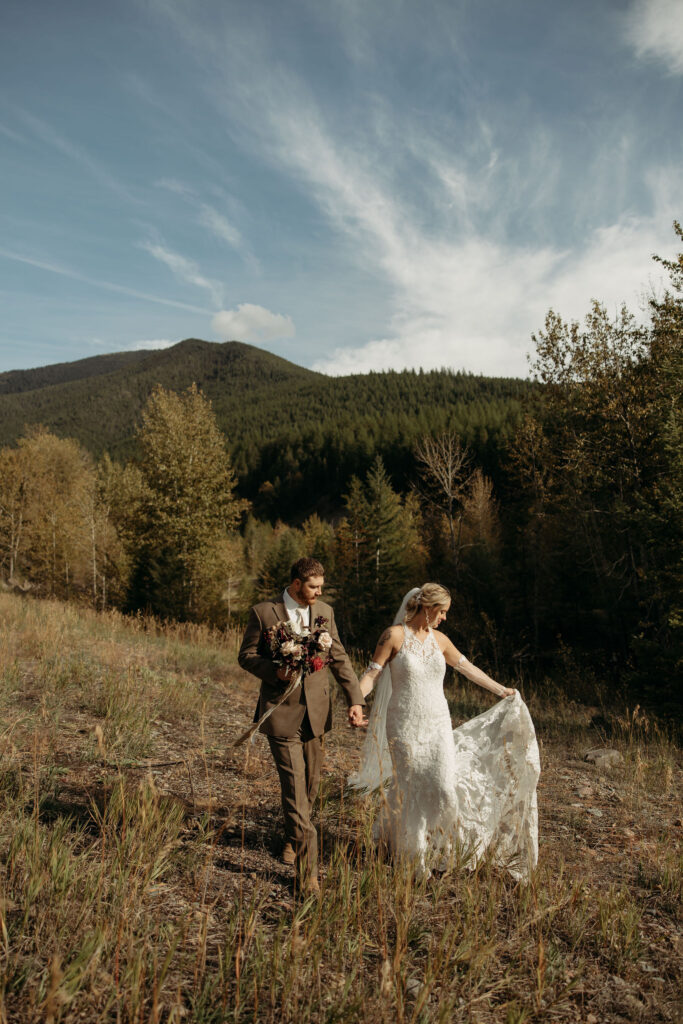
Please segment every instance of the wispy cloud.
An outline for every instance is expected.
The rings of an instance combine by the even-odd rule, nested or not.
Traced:
[[[195,262],[160,244],[148,242],[142,242],[139,247],[146,251],[157,260],[167,266],[178,279],[208,292],[216,306],[221,306],[223,299],[223,287],[221,283],[203,275],[199,267]]]
[[[407,265],[395,269],[406,282],[399,308],[391,321],[391,334],[361,346],[335,349],[313,367],[327,373],[343,374],[385,368],[453,366],[494,375],[526,376],[526,354],[530,347],[530,333],[542,327],[546,311],[553,307],[566,319],[582,319],[593,296],[615,311],[624,300],[637,312],[647,287],[656,287],[662,277],[649,263],[649,254],[659,246],[658,225],[655,219],[633,218],[594,232],[581,253],[563,252],[553,248],[535,250],[477,240],[445,247],[424,246],[413,254],[417,270]]]
[[[243,244],[241,235],[238,229],[222,214],[213,207],[206,203],[202,203],[199,212],[199,220],[200,224],[209,229],[217,237],[226,242],[236,250],[240,250]]]
[[[191,188],[176,179],[170,178],[162,178],[155,182],[156,186],[164,189],[180,196],[194,198],[196,194]]]
[[[0,256],[7,259],[96,287],[149,302],[169,307],[207,315],[211,315],[208,309],[146,293],[112,282],[90,277],[63,265],[41,259],[30,257],[8,250],[0,248]]]
[[[294,337],[296,327],[288,315],[276,314],[261,306],[245,303],[232,310],[222,311],[215,315],[212,321],[212,329],[216,335],[227,340],[239,340],[247,342],[262,343],[272,340]]]
[[[82,147],[73,142],[43,119],[28,111],[17,107],[16,114],[39,140],[60,152],[78,165],[95,179],[100,185],[113,192],[120,198],[132,203],[140,202],[128,188],[124,185],[99,161],[91,155]]]
[[[393,310],[385,334],[363,345],[330,352],[317,368],[330,372],[379,369],[391,366],[457,366],[489,373],[525,375],[530,335],[542,325],[546,310],[553,305],[565,317],[582,317],[594,296],[611,306],[637,301],[648,276],[658,277],[649,260],[676,212],[676,191],[683,183],[683,173],[673,168],[668,174],[677,187],[664,192],[652,186],[649,215],[618,215],[611,223],[591,217],[580,244],[537,243],[531,231],[523,241],[510,224],[557,198],[558,153],[540,131],[525,130],[526,151],[501,153],[494,128],[471,101],[468,138],[455,122],[441,125],[438,133],[406,113],[399,123],[368,99],[367,117],[352,128],[324,109],[299,76],[271,58],[258,39],[234,31],[212,34],[168,0],[165,5],[207,68],[207,93],[218,106],[227,128],[260,157],[289,172],[347,244],[347,250],[357,269],[386,278],[393,292]],[[225,88],[215,88],[221,75]]]
[[[1,134],[15,142],[23,143],[26,140],[21,135],[12,129],[1,123],[0,124],[0,134]]]
[[[243,256],[247,262],[255,263],[254,258],[249,251],[240,231],[226,215],[218,210],[211,204],[201,200],[195,189],[174,178],[162,178],[156,182],[157,187],[162,188],[184,199],[194,210],[197,223]]]
[[[683,5],[680,0],[635,0],[625,17],[624,26],[626,39],[639,57],[659,60],[665,64],[670,72],[683,75]]]

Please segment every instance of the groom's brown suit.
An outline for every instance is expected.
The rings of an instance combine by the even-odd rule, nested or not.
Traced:
[[[260,731],[267,735],[280,779],[286,839],[294,846],[298,873],[310,872],[314,877],[317,872],[317,832],[310,821],[318,789],[322,764],[322,737],[332,726],[329,673],[324,669],[306,676],[303,683],[261,726]],[[268,628],[289,619],[284,603],[281,598],[256,605],[251,610],[238,658],[241,667],[260,678],[261,686],[254,721],[267,711],[282,695],[288,684],[277,676],[278,669],[264,635]],[[332,638],[329,669],[344,691],[348,706],[365,704],[358,681],[339,638],[332,607],[317,599],[310,609],[311,628],[319,616],[326,620],[324,626]]]

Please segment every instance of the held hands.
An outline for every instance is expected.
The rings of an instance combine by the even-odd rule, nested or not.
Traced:
[[[354,727],[364,727],[368,725],[368,720],[364,714],[364,710],[362,705],[352,705],[348,711],[348,716],[349,724]],[[278,678],[284,682],[290,682],[294,674],[293,670],[284,667],[280,667],[277,672]]]
[[[362,705],[354,705],[350,707],[349,706],[348,715],[349,724],[353,727],[364,727],[368,725],[368,720],[364,714],[364,710]]]

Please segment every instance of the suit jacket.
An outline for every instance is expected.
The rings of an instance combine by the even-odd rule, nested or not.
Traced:
[[[239,666],[261,679],[261,686],[254,721],[267,711],[282,695],[288,684],[277,677],[278,667],[275,663],[263,632],[279,622],[289,620],[283,600],[261,602],[252,608],[238,657]],[[306,676],[304,681],[266,721],[261,727],[261,732],[275,736],[286,737],[295,735],[302,724],[307,709],[313,734],[318,737],[332,728],[332,719],[329,676],[326,668]],[[331,635],[333,642],[330,652],[331,662],[327,667],[343,689],[348,706],[365,704],[357,678],[339,638],[332,607],[317,599],[311,609],[311,624],[320,615],[327,620],[325,627]]]

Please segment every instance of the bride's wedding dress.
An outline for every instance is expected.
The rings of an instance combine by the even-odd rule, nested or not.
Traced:
[[[506,867],[515,878],[525,878],[538,859],[538,823],[536,786],[540,771],[538,746],[529,713],[519,694],[502,699],[488,710],[453,731],[443,687],[446,662],[431,630],[422,644],[405,623],[403,645],[380,677],[359,772],[349,780],[352,787],[369,791],[383,785],[386,797],[375,831],[396,851],[415,859],[423,871],[445,866],[457,843],[471,868],[490,847],[497,862]]]

